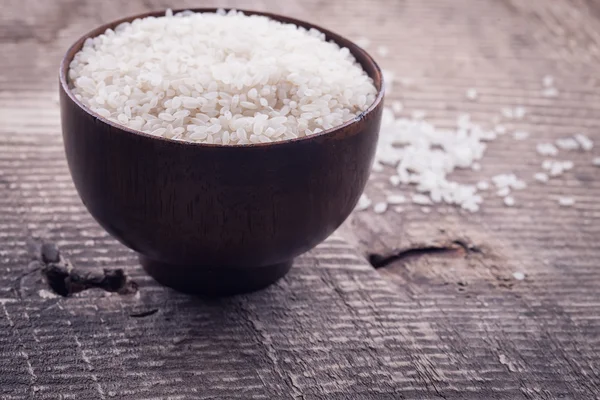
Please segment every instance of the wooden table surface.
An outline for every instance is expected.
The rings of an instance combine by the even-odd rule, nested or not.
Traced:
[[[600,399],[600,168],[592,167],[592,155],[600,156],[600,74],[600,2],[593,0],[400,0],[299,1],[254,0],[222,2],[140,0],[2,0],[0,20],[0,399],[287,399]],[[428,214],[409,204],[403,213],[356,212],[332,238],[298,260],[289,275],[274,286],[254,294],[208,301],[182,295],[157,285],[142,272],[133,253],[108,236],[86,212],[71,183],[62,148],[57,92],[58,62],[70,43],[92,27],[125,15],[168,7],[212,6],[216,5],[272,11],[311,21],[352,38],[369,37],[372,51],[382,44],[392,50],[386,58],[376,56],[384,68],[394,72],[398,80],[386,100],[402,100],[407,112],[424,109],[428,120],[441,125],[453,122],[459,112],[470,112],[475,121],[488,124],[504,107],[525,106],[529,114],[513,126],[532,133],[528,140],[516,141],[506,135],[490,144],[479,173],[459,171],[454,178],[465,181],[513,171],[531,184],[516,196],[517,206],[508,209],[497,196],[488,196],[479,214],[465,214],[451,207],[438,207]],[[82,269],[121,268],[140,285],[138,294],[125,296],[89,289],[67,299],[53,295],[33,263],[41,240],[56,243],[73,264]],[[583,131],[598,143],[592,153],[561,153],[561,158],[575,161],[575,169],[545,185],[530,183],[542,161],[534,145]],[[372,199],[382,200],[390,190],[388,170],[375,174],[366,191]],[[542,77],[553,74],[560,94],[556,99],[541,96]],[[556,197],[569,194],[577,200],[573,207],[558,207]],[[464,91],[473,86],[481,95],[477,102],[467,102]],[[384,267],[374,269],[367,259],[383,260]],[[526,280],[513,280],[513,272],[525,272]]]

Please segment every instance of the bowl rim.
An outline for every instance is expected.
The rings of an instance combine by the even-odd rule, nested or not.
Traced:
[[[182,140],[175,140],[157,136],[116,123],[94,112],[77,99],[69,86],[68,72],[70,64],[76,53],[80,51],[87,39],[101,35],[108,29],[112,29],[123,23],[132,21],[136,19],[150,17],[160,17],[165,15],[168,9],[141,13],[117,19],[99,26],[85,33],[70,46],[61,60],[59,74],[59,80],[61,88],[70,99],[74,103],[86,113],[116,129],[132,134],[176,145],[218,148],[249,148],[279,146],[323,138],[343,129],[357,124],[376,109],[381,104],[385,94],[384,80],[382,70],[372,56],[365,50],[352,41],[338,34],[306,21],[275,13],[235,8],[212,8],[201,7],[195,8],[172,9],[173,14],[188,11],[196,13],[215,13],[220,10],[228,11],[233,10],[242,12],[246,15],[254,15],[265,16],[280,22],[292,24],[307,28],[313,28],[325,34],[327,39],[340,45],[340,41],[347,41],[351,46],[346,46],[359,64],[357,54],[361,55],[366,62],[370,64],[374,70],[374,76],[367,74],[374,81],[377,92],[376,98],[370,106],[354,118],[331,128],[310,136],[305,136],[292,139],[263,143],[252,143],[241,145],[229,145],[214,143],[193,142]],[[362,65],[363,71],[367,72]]]

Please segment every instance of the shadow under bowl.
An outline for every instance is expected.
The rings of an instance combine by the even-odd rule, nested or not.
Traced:
[[[124,22],[148,16],[161,16],[163,11],[133,16],[98,27],[75,42],[63,59],[60,71],[60,96],[63,139],[70,172],[81,199],[97,222],[120,242],[139,253],[142,267],[159,282],[185,292],[206,295],[228,295],[257,290],[275,282],[287,273],[295,257],[313,248],[340,226],[353,210],[367,182],[377,143],[383,105],[382,73],[374,60],[363,50],[345,38],[309,23],[278,15],[241,10],[248,14],[264,15],[276,20],[318,30],[342,47],[347,47],[375,83],[378,93],[375,102],[359,117],[342,125],[309,137],[274,143],[230,146],[181,142],[157,137],[116,124],[89,110],[71,92],[68,79],[69,64],[87,38],[96,36]],[[191,9],[197,12],[214,12],[216,9]]]

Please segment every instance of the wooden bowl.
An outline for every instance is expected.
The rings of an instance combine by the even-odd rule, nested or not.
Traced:
[[[259,14],[284,22],[319,30],[342,47],[347,47],[374,81],[378,91],[375,102],[359,117],[342,125],[315,135],[282,142],[234,146],[188,143],[156,137],[118,125],[87,109],[71,92],[68,79],[69,64],[87,38],[94,37],[123,22],[143,17],[165,15],[160,11],[126,18],[98,27],[75,42],[63,58],[60,71],[60,95],[62,126],[66,154],[73,181],[83,202],[91,214],[111,235],[138,253],[143,268],[159,282],[182,291],[208,295],[227,295],[260,289],[276,281],[288,272],[295,257],[313,248],[340,226],[354,208],[367,182],[376,147],[383,105],[382,73],[374,60],[363,50],[345,38],[309,23],[273,14],[243,11],[248,14]],[[198,12],[214,12],[216,9],[193,9]]]

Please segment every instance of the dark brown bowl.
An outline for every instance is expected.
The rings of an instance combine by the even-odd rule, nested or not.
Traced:
[[[189,143],[159,138],[115,124],[86,108],[70,91],[67,72],[71,61],[86,40],[120,24],[140,17],[165,15],[160,11],[126,18],[98,27],[78,40],[66,53],[60,68],[60,96],[63,137],[68,163],[74,183],[83,202],[91,214],[110,234],[138,253],[144,269],[159,282],[182,291],[211,295],[233,294],[259,289],[276,281],[288,271],[295,257],[313,248],[339,227],[352,211],[367,182],[376,147],[383,105],[382,74],[374,60],[363,50],[345,38],[309,23],[273,14],[243,11],[248,14],[260,14],[281,21],[319,30],[341,46],[347,47],[375,82],[378,92],[375,102],[359,117],[340,126],[312,136],[276,143],[230,146]],[[214,12],[216,9],[194,9],[199,12]]]

